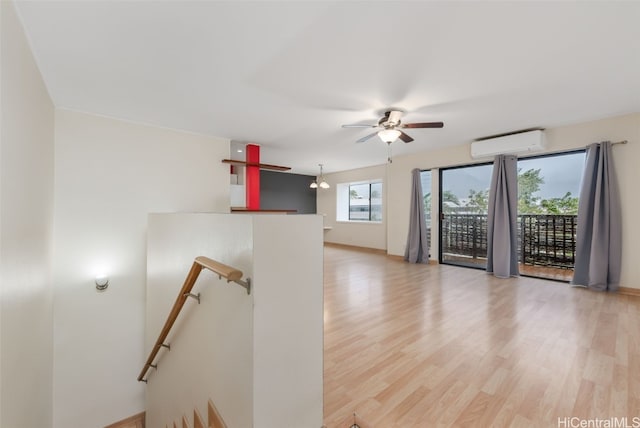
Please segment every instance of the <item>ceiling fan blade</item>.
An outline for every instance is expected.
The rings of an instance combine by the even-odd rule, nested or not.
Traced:
[[[373,128],[379,126],[376,124],[372,124],[374,125],[368,124],[348,124],[346,125],[342,125],[342,128]]]
[[[414,139],[405,133],[401,131],[400,131],[401,133],[399,137],[400,139],[406,143],[408,143],[412,141],[414,141]]]
[[[444,124],[443,122],[428,122],[426,123],[410,123],[401,125],[402,128],[443,128]]]
[[[375,132],[373,133],[368,135],[364,137],[363,137],[356,141],[356,143],[360,143],[364,142],[377,135],[378,133],[379,132]]]

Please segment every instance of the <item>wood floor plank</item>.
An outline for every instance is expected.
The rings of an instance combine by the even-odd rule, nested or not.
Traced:
[[[530,278],[497,279],[481,271],[444,265],[414,265],[377,253],[337,247],[325,247],[325,322],[324,423],[329,428],[348,428],[353,422],[354,410],[368,427],[533,427],[556,426],[558,418],[573,417],[591,418],[634,417],[640,413],[640,298],[572,288],[565,284]]]
[[[433,396],[429,396],[423,408],[418,408],[414,411],[415,417],[412,419],[407,419],[407,424],[404,426],[416,426],[423,425],[428,421],[430,427],[433,420],[433,425],[442,426],[451,426],[469,404],[473,398],[477,395],[478,391],[474,386],[466,385],[460,381],[456,381],[437,399]]]

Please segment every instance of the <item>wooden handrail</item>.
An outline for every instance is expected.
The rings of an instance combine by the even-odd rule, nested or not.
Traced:
[[[251,291],[249,278],[245,281],[242,280],[243,272],[237,269],[203,256],[196,257],[181,289],[161,331],[153,347],[137,380],[146,382],[145,375],[150,367],[158,367],[152,364],[162,346],[168,347],[165,341],[178,316],[188,297],[196,297],[191,292],[202,269],[205,268],[217,274],[220,278],[224,278],[229,282],[234,282],[242,286],[247,290],[248,295]],[[199,303],[199,293],[197,296]]]
[[[197,263],[203,267],[210,270],[215,273],[223,277],[229,281],[237,281],[241,279],[243,275],[242,271],[236,269],[232,267],[203,256],[199,256],[195,258],[194,263]]]

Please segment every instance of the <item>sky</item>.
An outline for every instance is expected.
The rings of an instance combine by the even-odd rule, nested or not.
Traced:
[[[565,196],[566,192],[571,192],[572,196],[579,196],[580,183],[584,166],[585,152],[520,159],[517,166],[523,172],[532,169],[541,169],[540,176],[544,179],[544,183],[540,186],[540,190],[536,195],[543,199]],[[493,164],[477,166],[459,168],[443,169],[443,189],[452,191],[460,199],[467,199],[470,188],[477,191],[489,189]],[[432,185],[428,174],[422,174],[422,184],[424,193],[428,191]]]

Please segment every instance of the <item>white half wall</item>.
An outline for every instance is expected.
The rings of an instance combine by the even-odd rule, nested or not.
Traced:
[[[54,427],[100,427],[140,412],[145,408],[144,387],[136,381],[144,354],[144,338],[147,216],[149,212],[186,212],[208,211],[229,212],[229,167],[220,161],[229,156],[229,140],[164,129],[64,110],[57,110],[55,126],[55,203],[54,314]],[[94,278],[99,272],[110,276],[110,287],[104,292],[96,292]]]
[[[324,216],[324,227],[331,227],[324,232],[324,238],[326,242],[369,248],[387,250],[388,199],[388,191],[387,168],[386,164],[372,167],[358,169],[324,175],[325,180],[332,186],[328,189],[317,189],[317,213]],[[338,221],[336,217],[337,207],[337,193],[338,184],[345,183],[350,183],[382,179],[383,185],[383,222],[368,222]]]
[[[293,427],[318,427],[322,425],[323,413],[323,255],[322,218],[316,215],[255,215],[254,220],[253,274],[255,279],[254,302],[254,348],[253,352],[254,392],[254,428]]]
[[[0,426],[8,428],[46,428],[52,426],[53,335],[52,278],[54,147],[54,108],[30,50],[21,24],[16,13],[13,2],[1,1],[0,6],[0,277]]]
[[[201,415],[206,416],[207,400],[211,399],[229,427],[252,428],[253,332],[253,297],[238,285],[219,278],[208,270],[203,270],[191,293],[201,294],[201,303],[189,298],[167,339],[172,350],[161,349],[156,359],[158,370],[151,369],[147,375],[146,393],[147,427],[163,427],[176,421],[180,427],[183,414],[193,424],[193,409],[197,407]],[[243,271],[245,277],[253,278],[253,225],[252,216],[212,214],[151,214],[149,218],[147,277],[147,301],[145,361],[161,331],[195,258],[205,256]],[[142,361],[136,367],[139,372],[142,368]]]
[[[147,350],[151,349],[167,317],[195,257],[203,255],[241,270],[251,281],[251,296],[236,284],[229,284],[204,269],[192,292],[201,293],[201,305],[188,300],[167,340],[171,343],[171,351],[161,350],[155,361],[159,368],[148,373],[147,396],[147,424],[151,427],[171,426],[185,415],[191,423],[194,406],[204,415],[208,398],[212,400],[230,428],[321,427],[323,415],[323,264],[322,219],[318,215],[222,214],[159,214],[150,216],[147,303]]]

